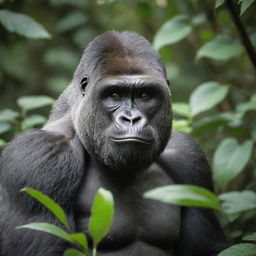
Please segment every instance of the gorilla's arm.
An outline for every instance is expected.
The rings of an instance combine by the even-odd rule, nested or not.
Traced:
[[[218,221],[212,210],[202,208],[184,207],[182,210],[182,221],[180,237],[176,244],[174,249],[175,255],[190,256],[215,256],[227,246],[225,237]],[[200,149],[198,145],[193,142],[191,138],[184,133],[173,131],[172,135],[165,150],[161,155],[159,159],[159,163],[168,173],[175,182],[179,184],[190,184],[204,187],[209,190],[213,191],[213,187],[210,168],[204,154]]]
[[[79,186],[83,172],[83,149],[74,135],[68,136],[60,133],[43,130],[31,130],[17,136],[5,147],[0,160],[0,251],[0,255],[12,256],[16,255],[51,256],[55,256],[63,252],[63,246],[62,242],[51,235],[36,231],[31,231],[27,229],[15,229],[16,226],[34,222],[55,222],[52,214],[33,199],[24,193],[19,192],[22,187],[29,187],[38,189],[52,198],[66,210],[72,225],[73,220],[70,204]]]

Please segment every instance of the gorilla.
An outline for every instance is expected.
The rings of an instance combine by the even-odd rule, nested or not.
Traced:
[[[102,187],[112,191],[115,202],[115,213],[111,230],[100,244],[97,256],[214,256],[226,247],[225,237],[213,212],[207,209],[188,207],[183,208],[148,199],[143,198],[144,192],[157,187],[170,184],[190,184],[197,185],[213,190],[210,168],[203,153],[190,137],[181,132],[171,131],[172,119],[169,88],[165,69],[159,56],[147,40],[135,33],[110,31],[95,38],[84,51],[71,83],[60,96],[54,106],[48,121],[42,129],[33,129],[16,136],[3,150],[0,162],[0,256],[55,256],[62,255],[65,249],[72,246],[51,235],[41,232],[25,229],[14,229],[17,226],[33,222],[48,222],[56,224],[54,217],[35,200],[24,193],[19,192],[22,187],[31,187],[41,191],[49,196],[65,209],[74,232],[84,232],[88,236],[88,220],[93,199],[98,188]]]

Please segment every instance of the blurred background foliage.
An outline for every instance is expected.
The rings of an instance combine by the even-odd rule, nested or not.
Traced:
[[[130,30],[141,34],[153,43],[153,45],[160,53],[167,69],[172,95],[175,128],[191,134],[204,149],[213,168],[214,185],[225,210],[220,219],[231,243],[240,241],[244,236],[256,231],[256,155],[255,151],[256,133],[256,56],[255,52],[256,42],[256,5],[254,0],[172,0],[37,0],[0,0],[0,136],[1,147],[19,132],[34,127],[40,127],[46,120],[53,102],[69,83],[84,48],[97,35],[108,30]]]

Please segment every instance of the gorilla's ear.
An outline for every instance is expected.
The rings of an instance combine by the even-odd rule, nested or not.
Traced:
[[[87,84],[88,84],[88,79],[89,81],[88,76],[84,76],[80,82],[80,88],[83,95],[84,96]]]

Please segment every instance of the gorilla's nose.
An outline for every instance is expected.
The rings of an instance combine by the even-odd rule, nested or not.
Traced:
[[[138,110],[125,110],[127,111],[123,111],[117,115],[116,120],[117,123],[123,126],[128,126],[126,125],[134,126],[138,126],[142,127],[146,125],[147,123],[146,117]]]

